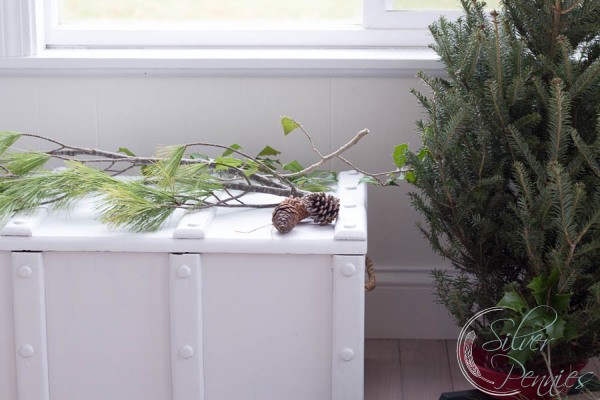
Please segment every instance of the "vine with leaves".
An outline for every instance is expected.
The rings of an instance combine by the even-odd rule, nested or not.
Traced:
[[[84,197],[94,196],[101,221],[110,225],[140,232],[157,230],[175,210],[182,209],[188,212],[214,207],[240,207],[263,208],[273,207],[278,204],[255,204],[245,200],[248,193],[261,193],[287,197],[301,197],[311,192],[328,191],[336,182],[336,173],[319,169],[328,161],[338,159],[350,167],[360,171],[371,180],[380,182],[389,173],[371,174],[361,170],[342,155],[370,132],[365,128],[332,153],[325,154],[316,147],[310,133],[299,123],[289,117],[282,117],[281,124],[285,136],[296,130],[303,134],[317,159],[313,164],[305,167],[295,160],[285,163],[280,158],[281,152],[267,145],[255,156],[248,154],[239,144],[227,145],[197,142],[159,148],[154,157],[141,157],[124,147],[115,152],[74,146],[41,135],[8,131],[0,132],[0,217],[4,222],[17,212],[31,212],[45,205],[51,205],[53,209],[65,209]],[[20,151],[15,146],[20,138],[35,138],[55,147],[47,151]],[[199,148],[222,149],[221,155],[212,158],[193,150]],[[50,159],[62,160],[64,167],[51,169],[46,167]],[[139,177],[125,176],[132,174]]]

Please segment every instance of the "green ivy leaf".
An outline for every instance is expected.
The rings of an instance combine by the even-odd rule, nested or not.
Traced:
[[[367,176],[363,176],[359,181],[359,183],[364,183],[376,185],[379,185],[379,182],[375,179],[373,177]]]
[[[295,160],[288,163],[283,166],[283,169],[292,172],[290,173],[295,173],[303,170],[305,168],[297,161]]]
[[[301,126],[295,121],[289,117],[285,116],[281,118],[281,123],[284,130],[284,135],[287,135],[286,136],[291,132],[295,130]]]
[[[400,145],[395,147],[394,154],[393,152],[393,157],[395,165],[399,168],[401,168],[405,166],[407,160],[408,144],[402,144]]]
[[[261,150],[261,152],[256,156],[259,157],[276,156],[280,154],[281,154],[281,152],[267,145],[266,147]]]
[[[425,158],[429,153],[429,149],[426,147],[425,147],[421,149],[417,155],[419,161],[423,161]]]
[[[214,161],[217,165],[216,164],[215,170],[225,170],[229,168],[236,168],[240,167],[244,162],[243,161],[233,157],[217,157]]]
[[[259,169],[259,167],[257,163],[252,160],[247,160],[243,170],[244,175],[248,177],[257,173]]]
[[[239,144],[233,144],[229,146],[229,149],[227,149],[222,153],[222,157],[225,157],[230,155],[234,153],[235,150],[238,150],[242,148]]]
[[[527,287],[533,291],[534,298],[535,298],[538,305],[552,305],[547,303],[549,294],[553,287],[558,283],[560,276],[560,272],[558,268],[554,268],[548,277],[541,275],[534,277]]]
[[[205,160],[209,160],[209,158],[207,155],[195,152],[195,153],[190,154],[189,157],[192,159],[198,159]]]
[[[555,342],[563,338],[565,333],[566,322],[563,318],[559,316],[557,320],[553,323],[549,324],[546,328],[546,333],[549,339],[553,339]]]
[[[300,186],[301,189],[306,191],[313,192],[331,192],[333,189],[329,186],[324,185],[317,183],[308,183]]]
[[[537,275],[539,276],[534,277],[531,282],[527,285],[528,288],[533,290],[535,292],[540,292],[544,291],[547,287],[547,283],[545,278],[541,275]]]
[[[135,155],[132,151],[125,147],[120,147],[119,146],[118,153],[122,153],[126,155],[131,157],[135,157]]]
[[[533,356],[534,352],[530,347],[526,346],[525,348],[521,350],[517,349],[514,349],[508,352],[508,356],[511,357],[511,361],[510,359],[511,364],[516,365],[518,366],[519,364],[516,364],[513,360],[517,361],[521,364],[519,365],[525,366],[528,360]]]
[[[413,171],[407,171],[405,175],[405,180],[411,184],[415,184],[417,182],[417,178]]]
[[[528,307],[527,303],[523,297],[519,293],[515,291],[509,291],[511,292],[506,292],[502,299],[499,301],[498,306],[505,307],[513,310],[522,314]]]
[[[571,296],[571,294],[556,294],[551,297],[551,307],[559,314],[564,314],[568,312]]]

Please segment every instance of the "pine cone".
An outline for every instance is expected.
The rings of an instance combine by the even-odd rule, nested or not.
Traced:
[[[298,198],[289,197],[276,206],[272,215],[272,223],[279,232],[283,234],[291,231],[295,227],[297,223],[309,216],[309,214],[302,200]]]
[[[337,217],[339,213],[339,199],[334,196],[323,193],[313,193],[303,197],[302,199],[311,218],[317,223],[321,225],[326,225],[333,222]]]

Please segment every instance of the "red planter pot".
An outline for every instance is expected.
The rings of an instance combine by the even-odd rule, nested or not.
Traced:
[[[524,376],[519,369],[515,369],[518,373],[511,374],[495,370],[490,368],[489,363],[490,354],[476,346],[472,347],[472,359],[478,369],[465,368],[464,370],[474,382],[490,396],[496,399],[503,400],[548,400],[554,398],[550,390],[550,385],[551,379],[548,374],[544,375],[538,375],[528,374]],[[553,369],[553,374],[556,380],[561,395],[567,394],[571,388],[578,384],[578,379],[586,363],[582,363],[577,365]],[[460,356],[464,366],[468,361],[465,357],[463,347],[460,350]],[[506,396],[508,395],[493,394],[498,392],[507,393],[514,392],[518,392],[518,394]]]

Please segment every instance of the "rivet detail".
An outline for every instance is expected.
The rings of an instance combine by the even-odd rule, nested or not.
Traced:
[[[356,190],[357,188],[357,186],[356,185],[352,185],[350,186],[346,186],[346,190]]]
[[[352,264],[345,264],[342,268],[342,274],[347,277],[349,277],[353,276],[356,271],[356,267]]]
[[[18,268],[17,273],[19,277],[24,279],[29,278],[32,274],[32,269],[28,266],[22,266]]]
[[[33,356],[34,354],[34,348],[30,345],[26,344],[19,347],[19,353],[22,357],[26,358],[29,358]]]
[[[340,358],[345,361],[350,361],[354,358],[355,354],[353,350],[349,348],[343,348],[340,352]]]
[[[350,229],[355,228],[356,228],[356,224],[349,223],[345,223],[347,224],[344,224],[344,228]]]
[[[24,225],[25,223],[25,221],[21,219],[17,219],[13,221],[13,224],[16,225]]]
[[[180,357],[184,359],[188,359],[192,357],[194,354],[194,350],[191,346],[187,345],[180,347],[179,353]]]
[[[192,227],[193,228],[202,226],[200,225],[202,224],[195,222],[190,222],[186,225],[188,225],[188,227]]]
[[[344,207],[347,208],[356,208],[356,204],[352,203],[347,203],[349,204],[345,204]]]
[[[181,265],[181,266],[177,268],[177,275],[178,277],[183,279],[187,278],[191,276],[191,270],[189,266],[187,265]]]

